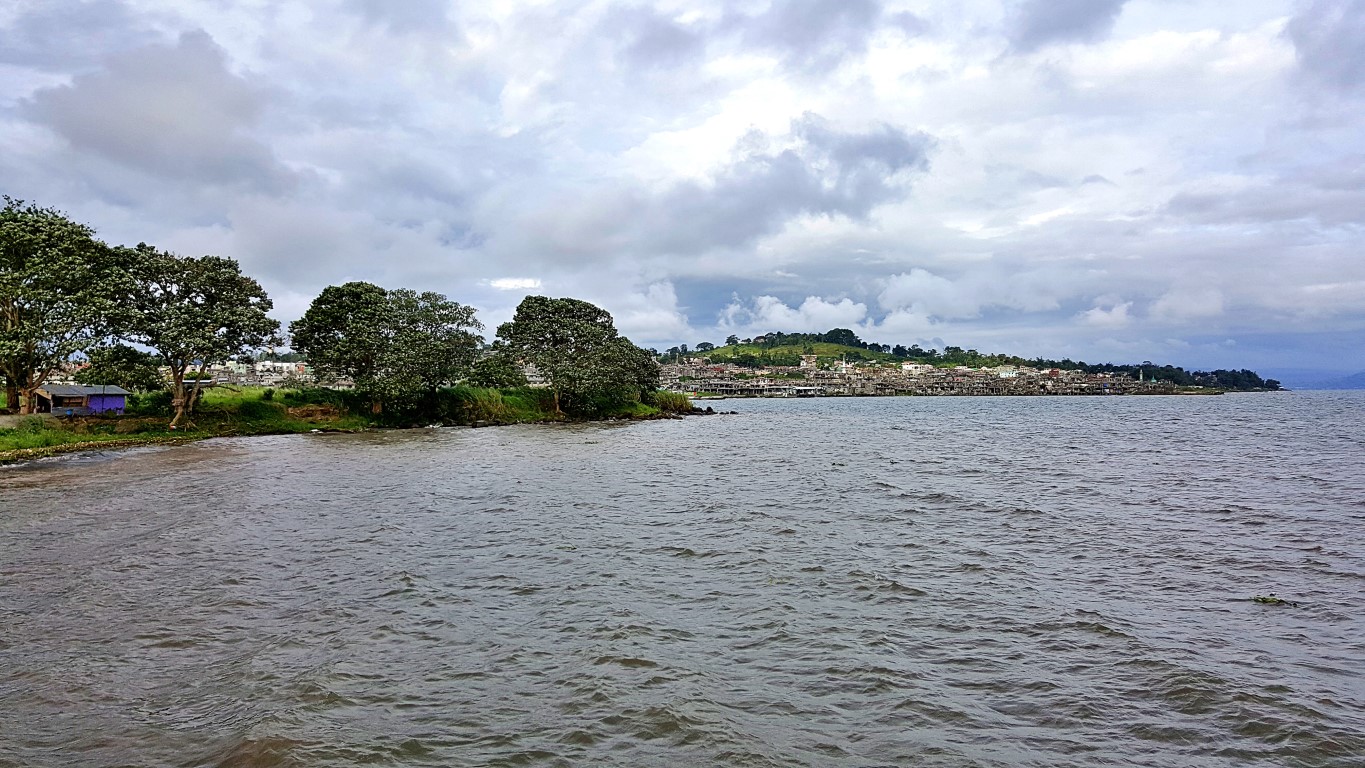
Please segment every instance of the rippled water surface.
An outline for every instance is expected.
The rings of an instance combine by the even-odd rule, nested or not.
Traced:
[[[936,398],[725,401],[738,415],[616,425],[540,426],[238,439],[52,460],[0,472],[0,766],[693,766],[1365,766],[1365,396],[1341,392],[1197,398]],[[1250,597],[1274,591],[1299,607],[1254,604]]]

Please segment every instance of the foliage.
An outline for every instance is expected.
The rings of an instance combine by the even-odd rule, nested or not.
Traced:
[[[328,286],[314,299],[304,316],[290,325],[291,343],[295,350],[306,355],[316,375],[323,380],[349,379],[362,389],[372,387],[383,369],[382,357],[385,349],[385,329],[388,324],[388,291],[376,285],[363,282],[349,282],[339,286]]]
[[[197,376],[192,390],[186,391],[187,372],[197,365],[201,377],[209,364],[222,363],[262,346],[278,343],[278,322],[266,315],[274,306],[258,282],[242,274],[236,261],[218,256],[182,257],[141,244],[134,248],[116,249],[136,281],[129,301],[135,312],[128,337],[154,350],[170,371],[173,414],[172,425],[180,424],[193,409],[201,389]]]
[[[474,363],[467,382],[474,387],[491,388],[514,388],[527,386],[528,381],[523,368],[512,355],[503,342],[495,341],[490,351]]]
[[[506,344],[509,354],[534,365],[550,386],[556,411],[580,415],[595,415],[617,408],[628,402],[638,402],[643,394],[658,387],[659,368],[652,354],[618,335],[609,313],[587,302],[569,298],[554,299],[541,296],[528,296],[518,307],[512,321],[499,326],[497,335]]]
[[[98,347],[86,353],[90,364],[76,373],[75,378],[78,383],[88,385],[111,384],[123,387],[128,390],[148,392],[163,389],[166,383],[158,369],[157,360],[153,355],[122,344]]]
[[[655,391],[648,394],[644,399],[645,404],[652,406],[665,413],[690,413],[694,407],[689,397],[684,393],[665,391]]]
[[[6,196],[0,214],[0,375],[7,383],[7,404],[31,413],[33,392],[71,356],[96,346],[120,321],[123,305],[117,300],[128,279],[104,244],[95,239],[93,230],[50,208],[40,208]]]
[[[125,411],[128,415],[149,416],[168,416],[172,414],[172,395],[167,389],[143,394],[134,393],[126,398]]]
[[[419,293],[408,289],[386,290],[370,283],[354,282],[325,288],[301,319],[291,325],[294,349],[306,354],[315,371],[325,378],[350,378],[356,389],[391,407],[405,408],[430,393],[467,375],[482,339],[473,332],[483,328],[473,309],[433,292]]]

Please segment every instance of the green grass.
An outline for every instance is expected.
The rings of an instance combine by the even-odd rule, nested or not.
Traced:
[[[650,394],[651,403],[657,410],[666,413],[686,413],[691,412],[693,406],[689,397],[684,393],[661,391]]]
[[[320,429],[330,431],[360,431],[375,426],[409,426],[439,423],[450,425],[491,425],[571,420],[555,412],[552,392],[536,388],[490,389],[461,386],[444,389],[405,409],[393,405],[377,416],[371,415],[368,400],[351,392],[321,389],[279,390],[263,387],[220,386],[203,390],[194,412],[180,429],[170,430],[169,397],[163,393],[138,398],[124,417],[90,417],[55,420],[38,416],[23,420],[15,428],[0,428],[0,463],[34,458],[64,451],[161,442],[180,442],[211,437],[301,433]],[[644,402],[632,400],[604,405],[595,412],[596,419],[648,419],[692,410],[686,394],[661,392],[646,394]]]

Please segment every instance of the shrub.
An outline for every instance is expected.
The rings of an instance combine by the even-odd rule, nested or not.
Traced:
[[[646,395],[645,402],[657,408],[661,411],[669,413],[687,413],[693,410],[693,406],[689,397],[683,393],[664,391],[655,391]]]
[[[130,415],[159,416],[169,416],[171,412],[171,404],[172,396],[170,392],[163,390],[142,394],[132,394],[128,396],[126,401],[125,412]]]
[[[237,406],[237,415],[241,418],[255,420],[269,419],[281,416],[284,412],[284,407],[276,403],[260,400],[244,400]]]
[[[276,391],[272,388],[267,388],[262,392],[260,400],[265,401],[272,401]]]
[[[41,416],[29,416],[20,420],[15,428],[15,432],[22,434],[34,435],[49,431],[52,428],[47,419]]]

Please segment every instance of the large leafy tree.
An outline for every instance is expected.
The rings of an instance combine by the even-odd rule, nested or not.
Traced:
[[[304,316],[290,326],[293,348],[306,354],[315,371],[330,379],[350,378],[357,390],[371,395],[377,410],[382,403],[407,403],[468,375],[482,340],[475,332],[483,329],[472,308],[453,301],[438,293],[399,289],[390,291],[369,283],[354,282],[328,287],[316,298]]]
[[[597,306],[577,299],[528,296],[518,307],[512,321],[499,326],[497,335],[506,345],[510,353],[535,366],[552,390],[556,411],[562,413],[565,403],[573,410],[589,410],[597,402],[639,397],[642,392],[657,387],[658,367],[652,355],[618,334],[610,314]]]
[[[6,382],[6,407],[32,412],[34,392],[69,358],[98,344],[114,330],[125,306],[116,299],[127,286],[127,275],[120,270],[108,247],[95,238],[93,230],[68,218],[57,210],[30,205],[6,196],[0,214],[0,374]]]
[[[325,380],[349,380],[361,391],[373,390],[383,368],[383,357],[387,347],[389,306],[387,290],[368,282],[349,282],[339,286],[328,286],[314,300],[304,316],[290,325],[291,345],[294,350],[305,354],[316,375]]]
[[[469,373],[483,339],[474,332],[484,327],[476,318],[474,308],[452,301],[440,293],[397,289],[388,292],[389,310],[383,376],[375,388],[385,399],[395,402],[408,401],[456,381]]]
[[[140,243],[136,248],[119,248],[118,253],[137,281],[129,299],[135,315],[127,337],[151,349],[170,370],[173,414],[172,426],[180,424],[194,409],[208,365],[222,363],[260,347],[281,343],[278,337],[279,322],[267,316],[274,305],[257,281],[241,273],[237,261],[216,256],[182,257]],[[187,373],[194,383],[187,389]]]
[[[75,378],[78,383],[90,385],[111,384],[135,391],[151,391],[164,389],[166,383],[158,371],[158,358],[148,353],[123,344],[95,348],[86,352],[90,364],[76,373]]]
[[[490,349],[474,363],[467,381],[473,386],[491,388],[506,388],[525,387],[529,382],[522,367],[501,340],[495,340]]]

